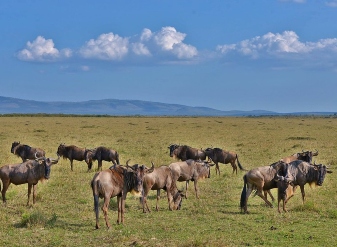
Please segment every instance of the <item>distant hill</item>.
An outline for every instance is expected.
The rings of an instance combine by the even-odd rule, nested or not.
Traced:
[[[124,116],[136,115],[149,116],[253,116],[276,115],[285,115],[276,112],[260,110],[248,111],[239,111],[235,110],[229,111],[223,111],[211,108],[203,107],[193,107],[176,104],[170,104],[155,102],[136,100],[119,100],[115,99],[93,100],[78,102],[46,102],[5,97],[0,96],[0,114],[67,114],[90,115],[101,115]],[[306,115],[330,115],[336,113],[319,113],[288,113],[287,115],[291,114]]]

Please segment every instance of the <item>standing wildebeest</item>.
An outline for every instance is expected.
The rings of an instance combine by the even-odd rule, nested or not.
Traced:
[[[168,147],[170,150],[170,157],[174,157],[176,159],[180,159],[181,161],[185,161],[189,159],[198,160],[204,160],[206,159],[206,155],[204,151],[199,149],[193,148],[186,145],[182,145],[172,144]]]
[[[280,207],[280,203],[282,199],[283,205],[283,211],[286,212],[287,212],[286,207],[286,203],[288,199],[289,198],[293,196],[295,188],[288,183],[283,175],[281,176],[277,174],[275,179],[277,183],[278,195],[278,212],[281,213]]]
[[[49,179],[50,175],[50,169],[51,165],[56,164],[59,159],[59,155],[57,160],[49,158],[44,157],[38,157],[34,160],[29,160],[19,164],[15,164],[5,165],[0,168],[0,179],[2,180],[3,188],[1,192],[2,196],[3,202],[6,203],[6,199],[5,195],[8,188],[11,183],[18,185],[28,183],[28,196],[27,207],[29,204],[30,197],[32,186],[33,188],[33,204],[35,204],[37,191],[37,184],[40,180]],[[1,185],[0,188],[1,191]]]
[[[301,190],[302,196],[302,201],[304,204],[305,198],[304,184],[309,183],[311,187],[313,183],[319,186],[322,186],[326,173],[332,173],[332,171],[328,171],[326,166],[321,164],[316,165],[316,164],[313,165],[307,162],[299,160],[296,160],[288,164],[287,173],[285,178],[288,183],[289,183],[294,187],[298,185],[299,185]],[[285,201],[287,202],[293,196],[291,196]]]
[[[57,154],[61,156],[65,159],[69,159],[70,161],[71,170],[73,171],[73,160],[82,161],[84,161],[83,160],[87,162],[86,157],[86,155],[89,150],[90,149],[82,148],[78,147],[74,145],[66,145],[63,143],[64,144],[60,144],[57,151]],[[87,163],[88,167],[88,171],[90,166],[91,169],[92,163]]]
[[[244,184],[241,195],[240,206],[242,211],[243,209],[245,214],[247,211],[247,205],[248,199],[253,190],[256,190],[256,194],[262,198],[268,206],[272,207],[272,205],[263,194],[263,191],[269,190],[277,187],[277,183],[274,179],[276,175],[280,170],[281,175],[285,174],[285,170],[287,165],[288,164],[282,161],[279,161],[274,163],[269,166],[258,167],[253,169],[249,171],[243,176]]]
[[[117,196],[118,212],[118,217],[117,224],[124,223],[125,200],[128,192],[142,193],[143,187],[143,179],[145,174],[153,172],[154,168],[149,169],[145,166],[136,164],[131,167],[127,165],[129,160],[128,160],[125,167],[118,165],[111,166],[110,168],[99,172],[95,174],[91,182],[91,187],[93,192],[94,202],[94,206],[96,218],[96,229],[100,228],[99,227],[99,198],[104,198],[104,203],[102,207],[102,210],[104,214],[106,225],[109,229],[110,227],[107,214],[108,212],[109,203],[111,198]]]
[[[303,151],[302,149],[302,152],[293,154],[294,155],[286,156],[280,160],[286,163],[289,163],[296,160],[301,160],[310,163],[312,162],[312,157],[318,155],[318,151],[316,149],[316,152],[308,151]],[[264,194],[267,199],[267,193],[269,194],[273,202],[274,200],[274,198],[270,191],[271,190],[266,190],[265,189]],[[292,197],[291,192],[287,191],[288,194],[288,198]],[[294,192],[296,188],[294,186],[293,190]],[[284,183],[283,181],[282,183]],[[288,190],[290,190],[289,188]]]
[[[160,189],[166,190],[169,207],[170,210],[179,210],[181,206],[182,200],[182,196],[181,191],[177,190],[176,182],[173,177],[171,169],[168,166],[164,165],[159,167],[154,168],[154,171],[145,175],[143,183],[143,196],[142,200],[143,208],[143,212],[146,213],[147,211],[150,212],[147,202],[147,196],[150,190],[157,190],[157,195],[156,210],[159,211],[158,204],[160,197]],[[146,205],[146,210],[145,208]]]
[[[21,157],[22,161],[23,162],[27,160],[28,159],[33,160],[37,157],[41,157],[45,156],[45,152],[43,149],[39,148],[30,147],[29,145],[21,144],[19,144],[21,143],[16,141],[12,143],[11,152],[19,157]]]
[[[289,163],[296,160],[301,160],[310,163],[312,162],[312,157],[318,155],[318,151],[316,149],[316,152],[308,151],[303,151],[303,149],[301,153],[296,153],[292,155],[282,158],[283,161],[287,163]]]
[[[230,151],[226,151],[219,148],[206,148],[205,151],[206,155],[214,162],[216,166],[215,171],[216,169],[216,175],[218,172],[220,176],[220,171],[218,163],[221,163],[226,164],[230,163],[233,169],[233,174],[235,171],[237,175],[237,170],[236,161],[235,163],[236,160],[240,169],[241,170],[245,171],[245,170],[241,165],[238,159],[238,155],[235,153]]]
[[[86,155],[86,162],[88,165],[88,167],[89,171],[92,167],[92,161],[97,160],[98,162],[98,170],[102,170],[102,160],[107,161],[111,161],[114,165],[118,165],[120,164],[119,159],[119,154],[115,150],[102,146],[101,146],[94,149],[89,150]]]
[[[188,184],[190,180],[194,181],[194,185],[196,196],[199,199],[197,184],[197,183],[199,179],[208,178],[210,177],[210,166],[214,165],[213,163],[212,165],[205,161],[197,161],[190,159],[189,160],[178,162],[172,163],[168,166],[171,168],[173,176],[174,181],[180,181],[178,182],[186,181],[186,185],[185,198],[187,198],[187,194]]]

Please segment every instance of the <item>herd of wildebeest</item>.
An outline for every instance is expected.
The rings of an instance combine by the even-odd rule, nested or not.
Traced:
[[[331,173],[326,165],[312,163],[312,157],[318,155],[318,151],[304,151],[282,158],[268,166],[259,167],[246,171],[240,163],[236,153],[218,148],[197,149],[186,145],[169,144],[169,155],[174,158],[175,162],[157,167],[152,163],[151,167],[137,164],[129,166],[129,159],[124,166],[120,164],[118,151],[102,146],[91,149],[81,148],[74,145],[60,144],[57,151],[57,159],[45,157],[45,151],[40,148],[35,148],[19,142],[12,142],[11,152],[22,159],[22,163],[5,165],[0,168],[0,178],[2,182],[2,199],[6,205],[6,191],[11,183],[17,185],[28,183],[28,198],[27,205],[29,205],[31,191],[33,187],[33,205],[36,200],[36,187],[39,181],[50,177],[50,167],[59,161],[60,157],[70,160],[70,167],[73,171],[73,160],[85,161],[88,166],[88,171],[92,169],[93,161],[98,161],[98,171],[92,179],[91,184],[94,200],[94,207],[96,219],[96,229],[99,228],[99,198],[105,198],[102,208],[107,228],[111,226],[107,217],[109,202],[112,197],[117,197],[118,211],[117,223],[124,223],[125,200],[128,192],[140,194],[144,214],[150,211],[147,201],[147,196],[150,190],[157,190],[156,210],[158,211],[158,203],[161,188],[167,192],[168,206],[170,210],[180,210],[182,203],[182,199],[187,197],[188,182],[193,180],[196,197],[199,198],[197,183],[200,178],[210,178],[210,167],[215,166],[216,174],[220,174],[219,163],[232,165],[233,173],[237,173],[237,167],[246,172],[243,177],[244,183],[241,195],[240,204],[241,211],[247,213],[247,201],[253,191],[265,201],[266,205],[272,207],[271,203],[267,198],[267,193],[274,202],[270,189],[277,188],[278,194],[278,210],[281,214],[280,204],[281,200],[283,209],[286,213],[286,204],[294,194],[296,188],[300,186],[303,204],[305,199],[304,185],[308,183],[322,186],[326,173]],[[186,180],[186,187],[184,191],[178,190],[176,181],[182,182]],[[102,161],[112,162],[112,167],[102,170]]]

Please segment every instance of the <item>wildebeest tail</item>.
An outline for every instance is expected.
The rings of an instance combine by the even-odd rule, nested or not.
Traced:
[[[238,165],[240,169],[241,170],[245,171],[247,170],[243,168],[239,161],[238,156],[236,153],[236,158]]]
[[[244,175],[243,180],[244,180],[244,184],[241,195],[240,204],[240,208],[243,209],[245,205],[246,201],[247,184],[247,180],[246,175]]]
[[[91,187],[93,192],[94,202],[94,209],[96,217],[96,221],[99,217],[99,194],[98,187],[100,186],[99,184],[100,182],[94,178],[91,183]]]
[[[116,161],[118,165],[120,165],[119,156],[119,155],[116,151]]]

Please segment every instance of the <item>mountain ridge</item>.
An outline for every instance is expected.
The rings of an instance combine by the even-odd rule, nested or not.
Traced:
[[[157,102],[137,100],[104,99],[100,100],[92,100],[75,102],[59,101],[48,102],[33,100],[27,100],[16,98],[0,96],[0,114],[64,114],[87,115],[101,115],[124,116],[136,115],[153,116],[254,116],[277,115],[335,115],[335,112],[309,112],[279,113],[271,111],[261,110],[244,111],[238,110],[224,111],[206,107],[195,107],[178,104],[173,104]]]

